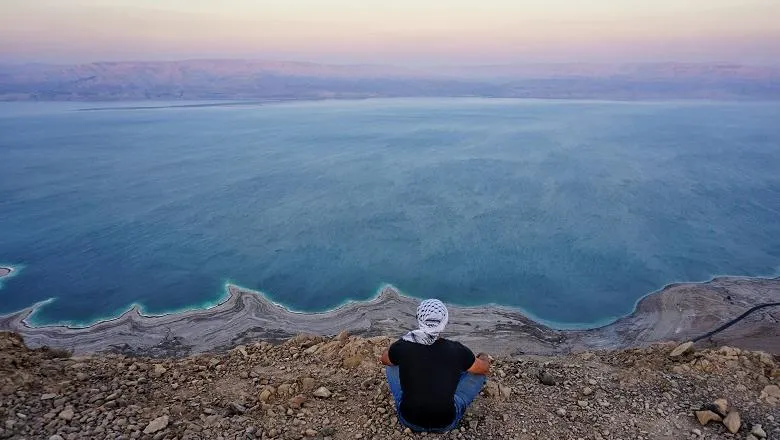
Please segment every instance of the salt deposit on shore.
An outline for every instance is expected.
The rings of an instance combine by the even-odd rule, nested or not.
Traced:
[[[161,316],[144,316],[137,306],[117,317],[85,328],[58,326],[33,327],[25,320],[35,311],[35,306],[0,318],[0,330],[18,331],[32,347],[45,345],[73,350],[77,353],[119,351],[162,356],[174,356],[224,350],[244,342],[261,339],[279,340],[302,333],[333,335],[342,330],[365,336],[399,334],[414,325],[417,300],[403,295],[391,287],[385,287],[374,300],[351,303],[324,313],[299,313],[290,311],[254,291],[228,285],[229,295],[225,301],[211,308]],[[465,343],[476,349],[502,354],[549,354],[591,349],[607,349],[638,346],[665,340],[687,340],[701,335],[758,304],[778,301],[780,297],[780,279],[744,278],[715,278],[709,282],[671,285],[641,300],[632,314],[603,327],[589,330],[556,330],[535,322],[517,310],[500,306],[450,307],[451,317],[447,336]],[[780,328],[777,308],[768,308],[751,315],[702,344],[726,344],[780,354]]]

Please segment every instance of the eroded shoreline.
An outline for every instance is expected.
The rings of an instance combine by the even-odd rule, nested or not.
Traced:
[[[274,303],[261,294],[229,284],[227,300],[211,308],[159,316],[144,316],[137,305],[116,318],[82,328],[59,326],[32,327],[25,320],[35,311],[35,306],[0,318],[0,329],[19,332],[31,346],[47,346],[70,349],[79,354],[110,351],[157,356],[181,356],[189,354],[224,350],[241,343],[259,339],[277,340],[301,333],[332,335],[344,330],[366,336],[399,334],[413,326],[417,300],[403,295],[392,287],[386,287],[372,300],[348,303],[336,309],[321,313],[292,312]],[[701,335],[758,304],[780,300],[780,279],[722,277],[703,283],[673,284],[640,300],[634,313],[606,326],[590,330],[555,330],[531,320],[516,309],[498,306],[464,307],[451,305],[447,336],[461,341],[476,349],[502,354],[551,354],[590,349],[610,349],[643,345],[662,340],[686,340]],[[726,344],[780,354],[780,308],[768,308],[752,315],[703,344]]]

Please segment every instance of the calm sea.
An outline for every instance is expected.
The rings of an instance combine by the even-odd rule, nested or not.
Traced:
[[[212,304],[222,298],[227,281],[260,291],[296,310],[315,311],[374,296],[385,282],[408,294],[470,305],[496,303],[518,307],[540,320],[561,327],[592,326],[631,312],[638,299],[672,281],[704,281],[716,275],[777,275],[780,262],[780,104],[689,102],[637,103],[448,99],[419,99],[186,107],[165,107],[165,103],[140,104],[0,103],[0,262],[21,269],[0,289],[0,313],[11,312],[53,297],[32,319],[37,324],[61,322],[83,325],[118,314],[137,302],[149,313],[162,313]]]

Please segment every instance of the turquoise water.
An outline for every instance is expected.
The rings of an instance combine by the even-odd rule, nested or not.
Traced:
[[[599,324],[630,312],[638,298],[670,282],[705,280],[720,274],[755,276],[778,274],[780,258],[780,103],[627,103],[468,99],[426,100],[320,101],[264,105],[80,111],[100,104],[0,103],[0,262],[24,268],[1,283],[0,313],[8,313],[53,297],[34,317],[34,322],[84,324],[115,315],[137,302],[149,313],[162,313],[211,304],[224,296],[225,281],[261,291],[295,310],[316,311],[371,297],[387,282],[416,297],[437,297],[459,304],[497,303],[521,308],[541,320],[563,328]]]

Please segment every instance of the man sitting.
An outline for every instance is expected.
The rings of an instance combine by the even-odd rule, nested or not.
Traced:
[[[448,312],[441,300],[427,299],[418,306],[416,315],[419,328],[408,333],[394,343],[382,354],[381,361],[386,367],[387,379],[396,404],[396,410],[400,423],[416,432],[446,432],[455,428],[468,406],[479,393],[485,382],[485,375],[490,369],[490,357],[482,352],[475,358],[472,351],[460,343],[438,337],[448,323]]]

